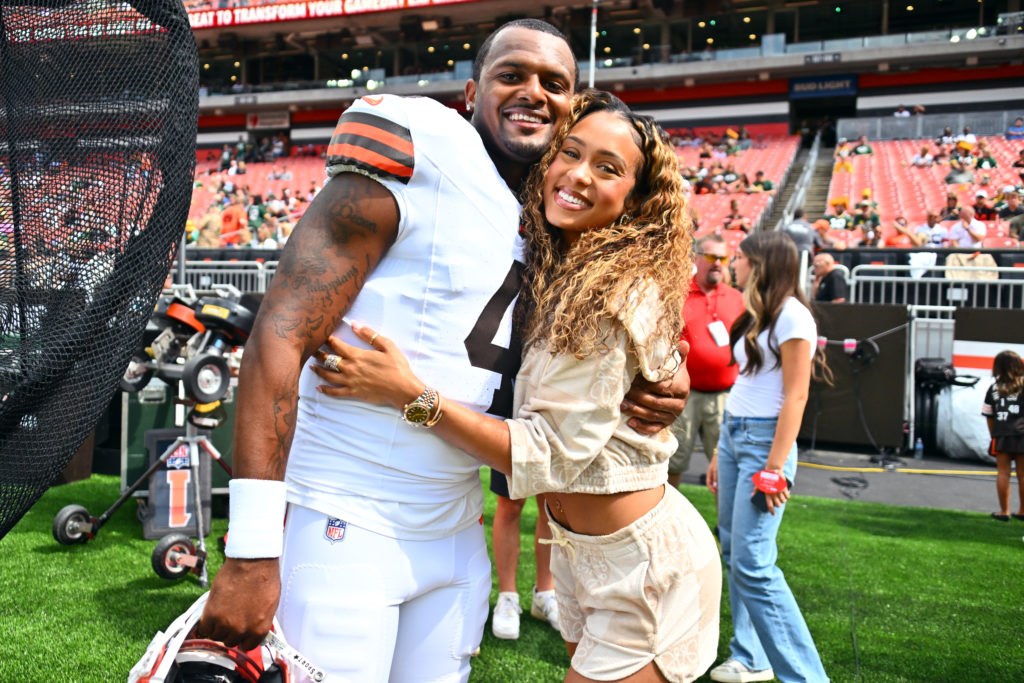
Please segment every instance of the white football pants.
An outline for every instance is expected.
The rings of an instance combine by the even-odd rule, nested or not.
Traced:
[[[333,679],[358,683],[456,682],[469,680],[470,656],[480,644],[488,611],[491,577],[483,524],[476,524],[449,537],[428,541],[401,540],[384,536],[350,524],[328,523],[331,517],[304,507],[289,504],[283,555],[281,559],[282,593],[277,615],[287,641]]]

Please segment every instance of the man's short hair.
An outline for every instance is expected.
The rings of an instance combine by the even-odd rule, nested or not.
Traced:
[[[703,236],[696,241],[697,253],[703,253],[703,246],[708,242],[725,244],[726,242],[724,238],[715,233],[710,233],[704,236]]]
[[[483,68],[494,41],[499,34],[506,29],[513,28],[523,28],[549,34],[559,38],[569,45],[569,39],[553,25],[545,21],[533,18],[525,18],[509,21],[495,30],[484,40],[475,57],[472,70],[472,79],[479,84]],[[580,75],[578,62],[570,47],[570,51],[573,61],[574,76],[573,87],[574,91],[579,90],[580,82]]]
[[[793,217],[794,219],[798,219],[803,218],[805,214],[803,208],[796,208],[793,213]]]

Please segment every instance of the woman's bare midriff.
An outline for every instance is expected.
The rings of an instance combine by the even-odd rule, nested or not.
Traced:
[[[545,495],[551,516],[563,527],[578,534],[597,536],[610,534],[629,525],[644,515],[660,503],[664,495],[664,485],[649,489],[611,494],[564,493],[549,493]]]

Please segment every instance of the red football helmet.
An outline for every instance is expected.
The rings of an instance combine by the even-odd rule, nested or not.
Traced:
[[[325,673],[287,644],[276,621],[273,628],[260,647],[246,652],[212,640],[189,638],[190,633],[201,617],[208,593],[204,593],[193,605],[175,620],[166,631],[157,632],[140,661],[130,670],[127,683],[292,683],[296,681],[293,671],[302,671],[307,679],[316,683],[327,683],[328,679]]]

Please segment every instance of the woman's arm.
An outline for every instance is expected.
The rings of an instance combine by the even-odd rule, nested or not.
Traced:
[[[622,348],[578,360],[543,354],[528,379],[530,390],[514,421],[487,417],[441,397],[439,418],[432,430],[441,438],[485,464],[508,474],[515,498],[566,488],[584,471],[607,444],[620,420],[619,405],[626,387],[627,355]],[[426,385],[413,374],[405,357],[393,342],[365,327],[353,326],[353,331],[374,349],[359,349],[334,338],[327,340],[332,352],[340,358],[337,371],[315,366],[314,371],[330,384],[318,386],[318,390],[329,396],[389,404],[400,410],[423,392]],[[314,355],[323,363],[328,354],[321,350]]]
[[[808,397],[811,372],[811,343],[804,339],[791,339],[782,343],[780,347],[784,400],[779,416],[773,443],[767,459],[765,469],[783,475],[783,469],[799,431],[806,402]],[[769,512],[774,515],[774,508],[785,503],[789,496],[788,488],[778,494],[767,494],[766,498]]]
[[[353,398],[367,402],[388,404],[400,411],[422,393],[426,386],[412,371],[405,356],[390,339],[378,335],[368,328],[353,325],[354,334],[372,345],[374,349],[361,349],[345,343],[334,337],[327,339],[331,350],[342,358],[337,373],[322,366],[328,353],[319,349],[313,354],[321,364],[312,366],[313,371],[329,384],[318,385],[317,389],[323,394],[338,398]],[[475,412],[452,401],[446,401],[442,395],[438,398],[443,417],[432,429],[441,438],[489,466],[507,475],[511,469],[511,445],[508,426],[504,420]]]

